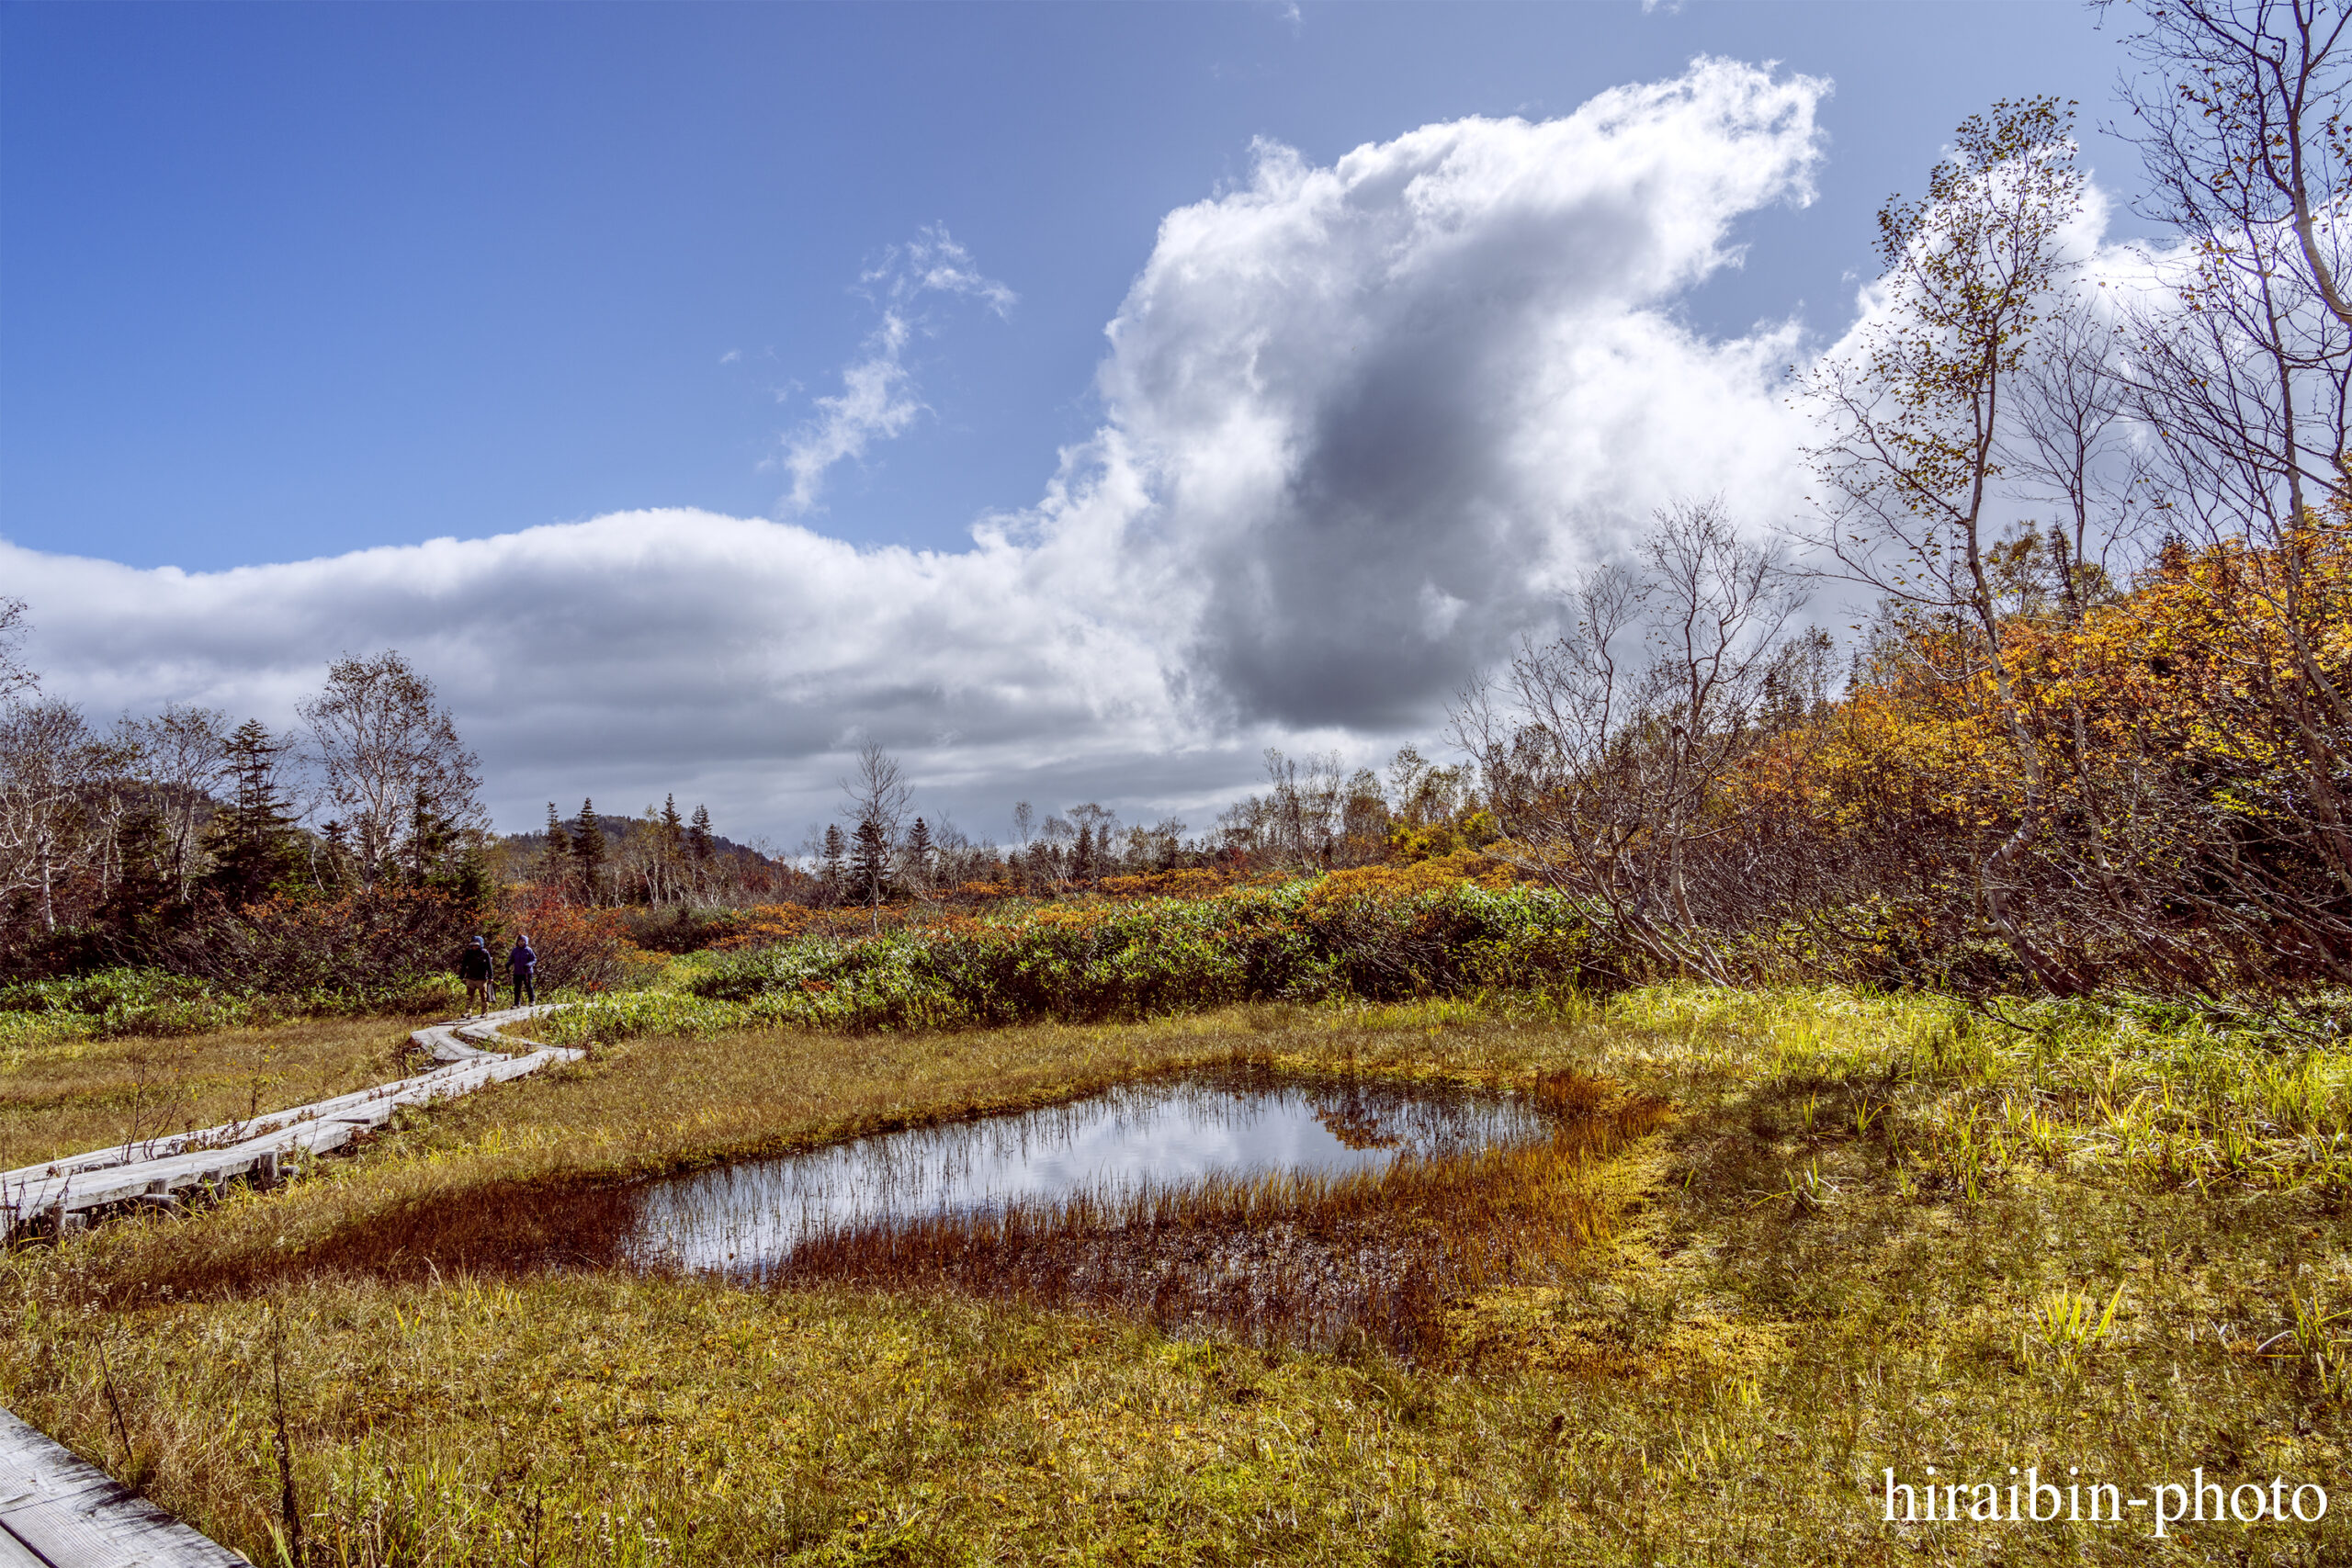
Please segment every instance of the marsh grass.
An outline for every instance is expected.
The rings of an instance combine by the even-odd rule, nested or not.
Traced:
[[[388,1081],[413,1069],[403,1055],[408,1033],[422,1019],[334,1018],[175,1036],[126,1035],[28,1040],[0,1053],[0,1170],[166,1134],[192,1130]]]
[[[2352,1251],[2335,1147],[2346,1052],[2143,1012],[2013,1011],[2015,1031],[1931,998],[1661,987],[1600,1002],[1513,995],[1348,1009],[1266,1006],[1157,1024],[868,1036],[726,1031],[602,1043],[588,1065],[441,1107],[315,1179],[175,1224],[140,1221],[4,1259],[0,1399],[118,1473],[134,1449],[154,1497],[263,1560],[282,1495],[273,1453],[268,1303],[281,1312],[291,1472],[314,1564],[1035,1562],[1742,1564],[2342,1562],[2352,1559],[2344,1497],[2319,1526],[2204,1526],[2160,1542],[2128,1526],[1888,1527],[1874,1501],[1883,1466],[1988,1479],[2027,1463],[2142,1486],[2200,1468],[2228,1484],[2284,1475],[2341,1486],[2352,1441],[2342,1379]],[[1533,1269],[1442,1300],[1446,1354],[1407,1359],[1363,1335],[1310,1352],[1202,1324],[1169,1330],[1116,1306],[1066,1310],[963,1288],[799,1284],[774,1290],[624,1270],[494,1272],[460,1262],[521,1205],[716,1160],[1069,1098],[1143,1073],[1241,1060],[1285,1072],[1407,1076],[1487,1087],[1575,1072],[1675,1108],[1659,1130],[1574,1178],[1606,1223],[1549,1278]]]
[[[88,1285],[114,1302],[262,1291],[282,1277],[326,1272],[398,1276],[616,1263],[627,1219],[624,1189],[639,1179],[697,1169],[721,1159],[786,1154],[845,1139],[1057,1104],[1148,1076],[1201,1068],[1401,1077],[1486,1089],[1530,1080],[1571,1060],[1555,1050],[1541,1067],[1498,1045],[1591,1011],[1577,1000],[1521,998],[1510,1015],[1467,1002],[1344,1011],[1271,1005],[1144,1025],[1046,1026],[925,1035],[729,1031],[592,1043],[593,1059],[402,1117],[358,1159],[323,1162],[317,1177],[261,1201],[237,1197],[196,1225],[105,1226],[73,1255]]]

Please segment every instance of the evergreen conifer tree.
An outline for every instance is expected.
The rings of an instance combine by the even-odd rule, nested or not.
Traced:
[[[419,784],[413,793],[408,828],[401,859],[412,886],[422,887],[432,885],[441,874],[456,845],[457,834],[452,824],[442,815],[425,786]]]
[[[231,735],[226,747],[227,768],[233,782],[232,801],[216,814],[211,824],[213,868],[206,883],[232,905],[241,907],[267,896],[294,870],[293,822],[275,781],[277,760],[286,748],[257,720],[248,720]]]
[[[549,801],[542,862],[541,881],[549,887],[560,886],[566,878],[571,848],[569,832],[560,818],[556,805]]]
[[[171,874],[172,845],[163,813],[151,805],[136,808],[126,816],[116,831],[119,869],[107,899],[107,921],[122,933],[135,938],[173,901],[176,881]]]
[[[844,837],[838,824],[828,824],[823,836],[820,861],[820,876],[827,903],[838,902],[842,892],[846,847]]]
[[[321,825],[319,848],[313,858],[313,876],[322,890],[332,896],[350,886],[356,878],[356,864],[347,824],[339,819],[331,819]]]
[[[658,822],[658,840],[656,861],[659,870],[660,898],[665,901],[683,893],[687,886],[688,863],[685,825],[677,808],[673,793],[667,795]]]
[[[890,868],[890,845],[880,823],[870,818],[860,822],[854,831],[849,872],[852,893],[857,900],[877,908],[887,893]]]
[[[494,883],[479,831],[461,829],[445,815],[438,801],[421,785],[413,795],[409,824],[401,854],[401,870],[411,886],[440,892],[451,897],[475,924],[484,923],[494,908]]]
[[[584,798],[571,839],[571,852],[583,901],[592,905],[597,902],[606,847],[603,829],[590,799]]]
[[[919,886],[928,886],[931,879],[931,864],[935,850],[925,820],[918,815],[913,823],[906,845],[906,868],[911,880]]]
[[[443,874],[435,879],[435,885],[447,891],[466,912],[469,922],[480,927],[498,924],[495,913],[497,884],[479,840],[468,839]]]

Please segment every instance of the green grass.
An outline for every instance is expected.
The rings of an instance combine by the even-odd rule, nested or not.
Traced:
[[[441,1016],[458,1008],[464,987],[451,974],[421,975],[396,987],[288,993],[233,990],[158,970],[116,967],[65,978],[0,985],[0,1072],[24,1051],[80,1040],[179,1037],[310,1018],[364,1018],[389,1011],[403,1015]]]
[[[726,1014],[644,1015],[645,1032],[600,1040],[590,1064],[441,1107],[314,1179],[179,1224],[128,1224],[6,1259],[0,1391],[10,1407],[265,1562],[280,1495],[271,1447],[272,1327],[282,1323],[286,1410],[311,1561],[389,1563],[924,1562],[1825,1563],[2325,1562],[2352,1560],[2351,1495],[2317,1526],[2184,1526],[2160,1542],[2142,1525],[1883,1525],[1881,1472],[2007,1483],[2012,1463],[2145,1489],[2176,1479],[2347,1481],[2342,1311],[2352,1306],[2352,1231],[2344,1215],[2352,1050],[2145,1013],[2046,1006],[2005,1027],[1934,998],[1669,987],[1600,1001],[1509,996],[1339,1006],[1261,1006],[1157,1022],[877,1034],[729,1028]],[[1670,1122],[1591,1181],[1611,1233],[1566,1275],[1451,1302],[1443,1350],[1408,1365],[1366,1343],[1317,1353],[933,1289],[744,1291],[702,1280],[511,1269],[500,1260],[601,1212],[580,1197],[629,1175],[1068,1095],[1169,1065],[1232,1061],[1484,1083],[1583,1072],[1673,1102]]]

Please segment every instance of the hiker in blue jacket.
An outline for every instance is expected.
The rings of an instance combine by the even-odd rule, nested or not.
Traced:
[[[518,933],[516,942],[507,959],[513,986],[513,1006],[523,1006],[526,996],[532,1004],[536,1004],[535,975],[537,956],[526,935]]]

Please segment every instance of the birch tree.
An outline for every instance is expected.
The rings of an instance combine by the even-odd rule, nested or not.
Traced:
[[[395,650],[366,658],[344,657],[332,665],[323,692],[298,709],[309,728],[324,799],[345,826],[362,885],[370,887],[396,867],[395,854],[420,807],[459,832],[481,829],[479,759],[460,741],[452,716],[438,702],[432,682]]]
[[[228,756],[229,728],[225,715],[215,709],[170,704],[162,712],[136,723],[132,729],[140,747],[143,776],[156,793],[168,860],[168,874],[177,900],[187,902],[200,872],[200,831],[215,791],[229,775]]]
[[[2127,88],[2133,113],[2122,130],[2138,144],[2150,181],[2142,210],[2181,238],[2186,269],[2140,301],[2132,321],[2137,411],[2154,445],[2168,530],[2211,553],[2252,547],[2273,570],[2244,576],[2210,605],[2235,650],[2230,687],[2243,729],[2274,739],[2296,764],[2275,778],[2233,780],[2227,794],[2253,808],[2234,811],[2208,859],[2213,919],[2233,919],[2247,907],[2289,928],[2324,919],[2352,897],[2352,699],[2340,672],[2341,629],[2352,619],[2352,595],[2335,564],[2352,520],[2352,294],[2345,276],[2352,238],[2352,11],[2316,0],[2171,0],[2148,9],[2129,45],[2144,70]],[[2325,900],[2293,894],[2273,868],[2308,859],[2325,869]]]
[[[23,638],[29,628],[26,621],[28,607],[24,600],[0,595],[0,701],[7,701],[38,687],[38,677],[23,661],[21,649]]]
[[[2037,330],[2075,270],[2063,252],[2063,231],[2081,211],[2086,182],[2075,163],[2072,107],[2048,96],[2002,102],[1960,125],[1951,153],[1932,170],[1924,199],[1892,198],[1879,213],[1880,308],[1847,355],[1825,357],[1804,386],[1825,435],[1808,453],[1826,491],[1826,518],[1816,543],[1898,608],[1946,625],[1962,668],[1937,672],[1947,679],[1984,678],[1984,689],[2015,750],[2021,792],[2015,829],[1977,866],[1978,889],[1990,918],[2018,958],[2044,987],[2063,995],[2085,990],[2086,982],[2029,936],[2013,901],[2020,859],[2047,827],[2048,785],[2002,639],[1990,557],[2005,515],[2004,459],[2014,442]]]
[[[0,705],[0,897],[29,892],[38,919],[46,931],[57,930],[57,890],[62,880],[90,864],[106,841],[94,818],[93,791],[118,769],[123,755],[91,731],[77,707],[59,698]]]
[[[1505,841],[1487,850],[1566,894],[1660,966],[1729,984],[1710,936],[1752,914],[1751,869],[1715,852],[1737,838],[1721,807],[1722,786],[1765,733],[1758,720],[1775,682],[1804,647],[1787,634],[1803,601],[1802,585],[1776,547],[1743,540],[1717,502],[1681,503],[1660,512],[1633,560],[1589,572],[1574,595],[1575,628],[1552,643],[1525,645],[1506,675],[1475,688],[1453,712],[1453,739],[1477,760]],[[1400,784],[1427,769],[1414,755]]]

